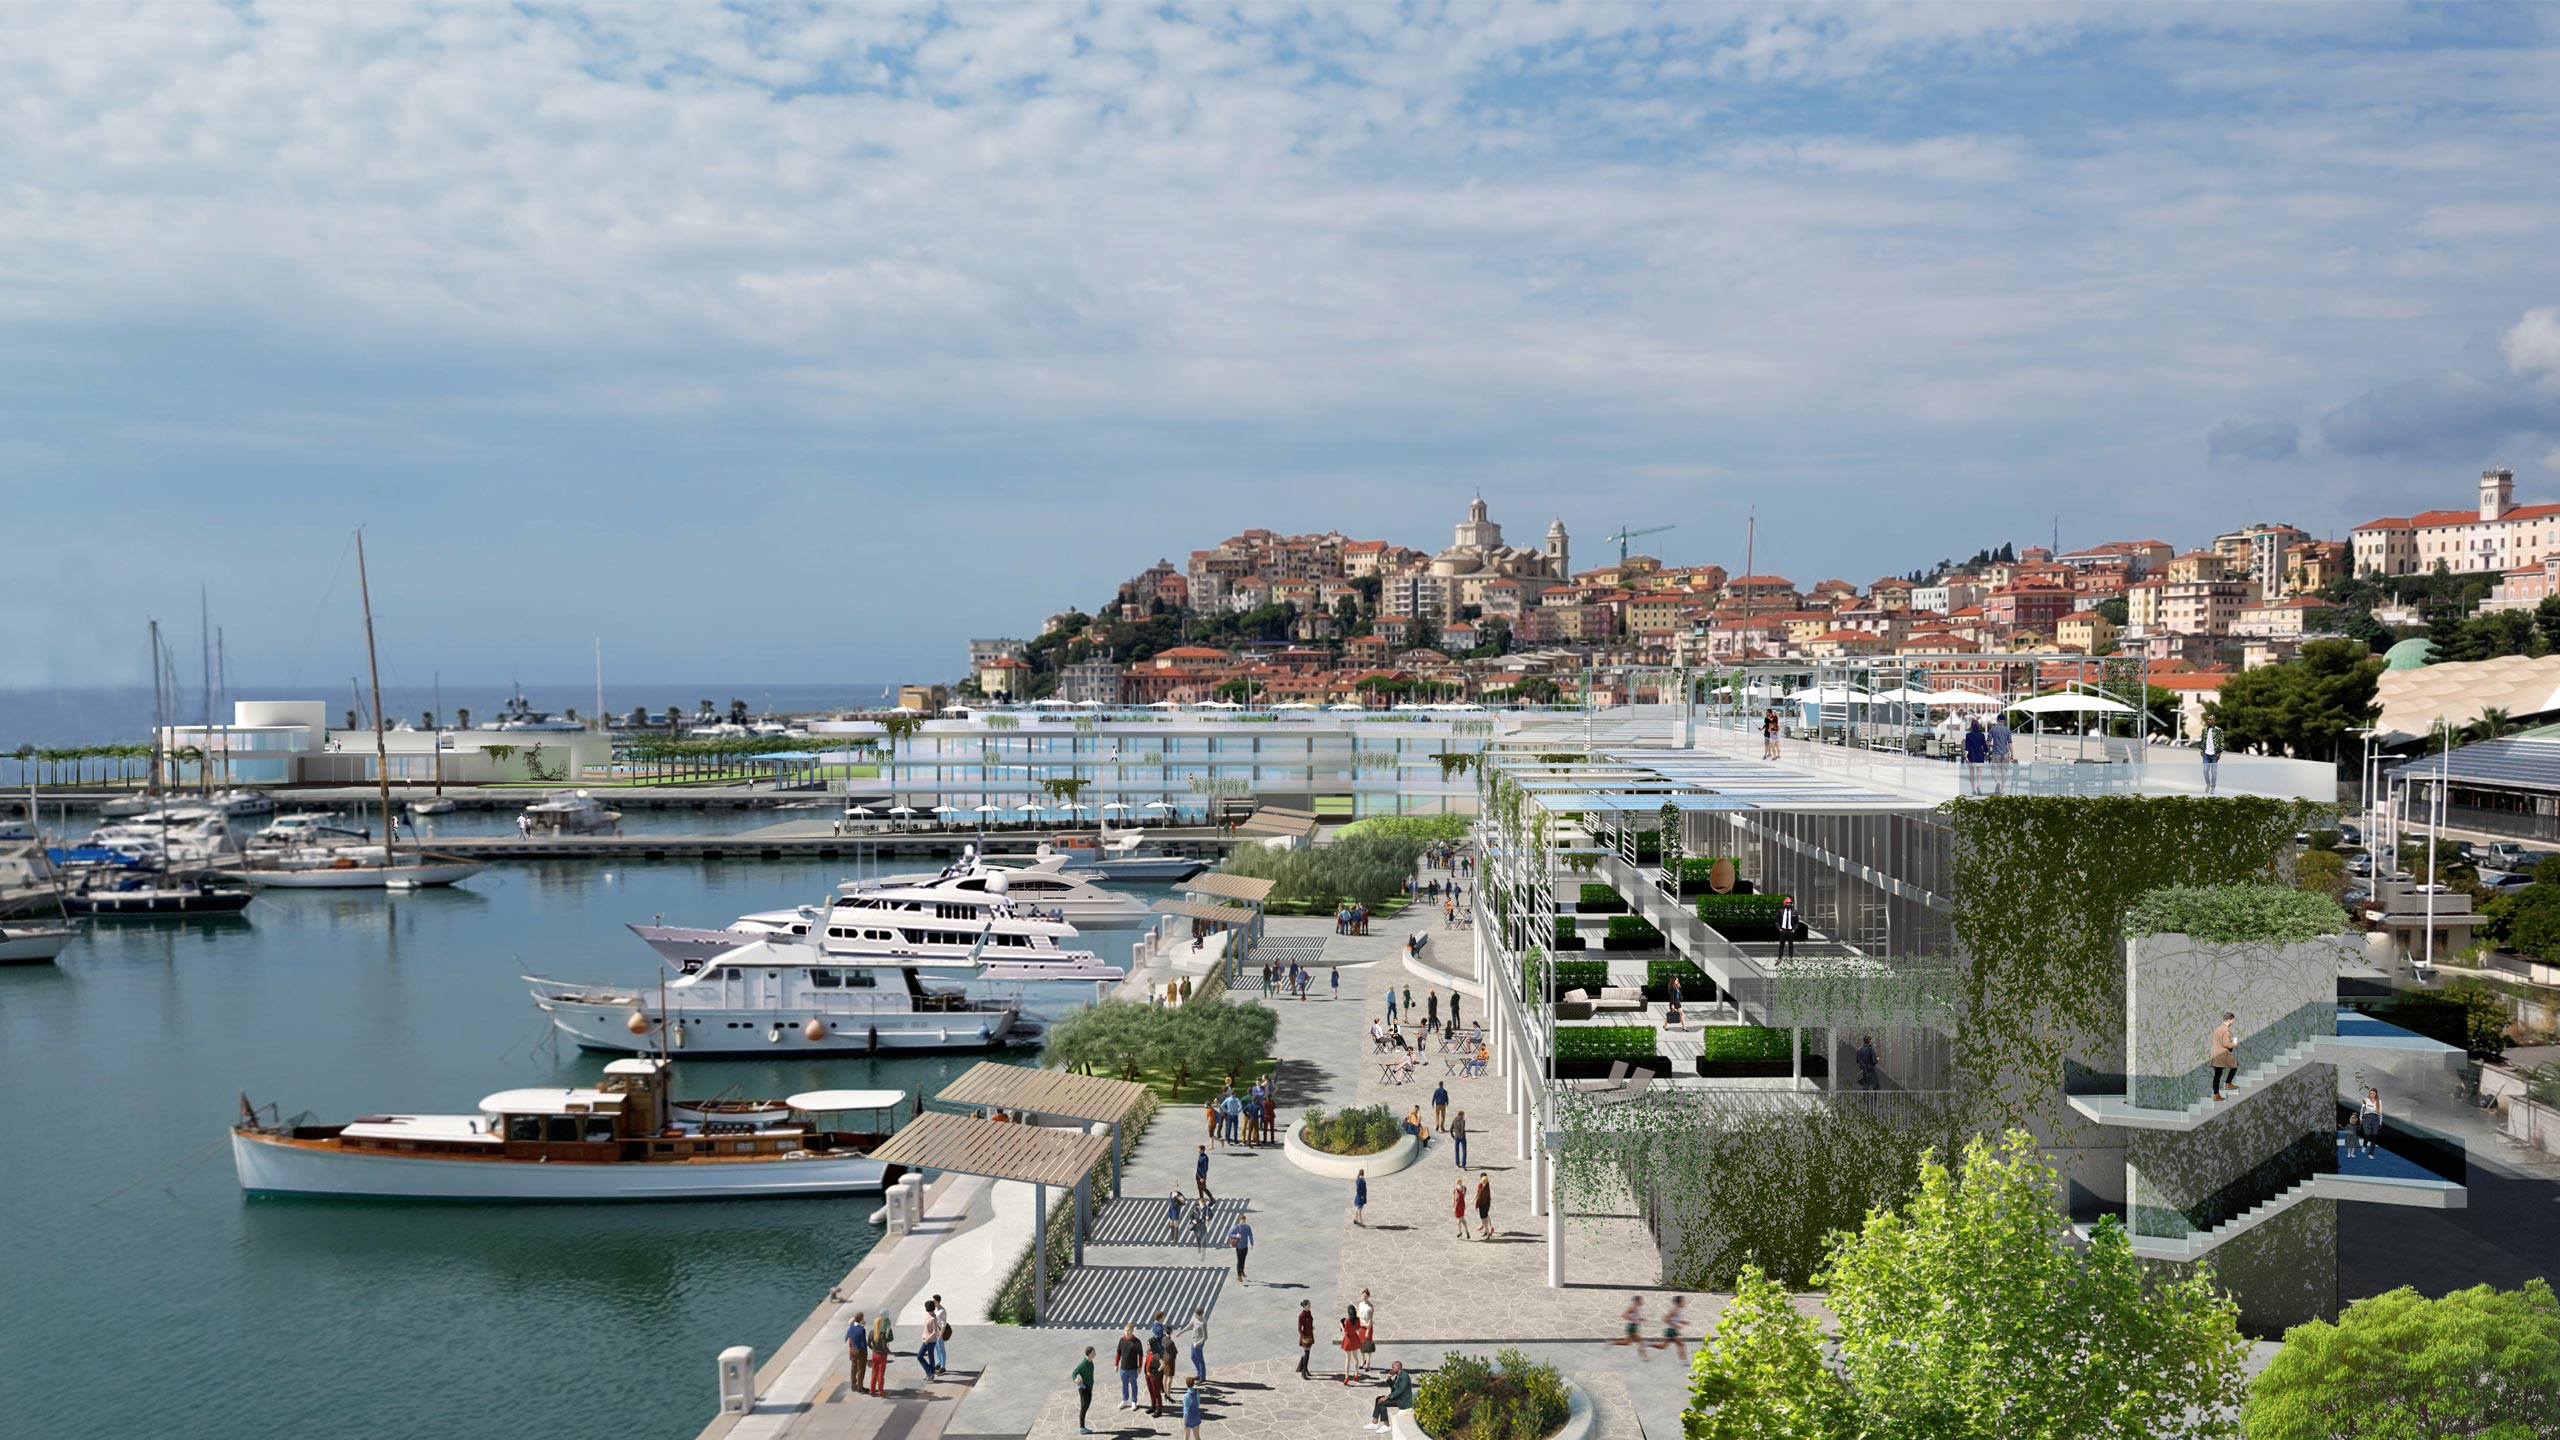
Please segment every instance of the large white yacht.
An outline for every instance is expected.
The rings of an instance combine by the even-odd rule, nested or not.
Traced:
[[[1013,863],[982,857],[971,846],[960,860],[941,871],[890,875],[877,880],[849,882],[839,887],[840,894],[854,894],[869,889],[912,888],[965,899],[996,895],[1008,898],[1017,908],[1052,915],[1082,929],[1132,928],[1144,925],[1153,917],[1149,905],[1136,897],[1108,890],[1069,870],[1074,857],[1053,852]]]
[[[852,1055],[994,1049],[1036,1037],[1038,1026],[1024,1023],[1016,1000],[973,997],[960,987],[927,985],[926,980],[968,981],[979,974],[976,960],[831,954],[802,938],[780,936],[738,944],[655,988],[580,985],[527,976],[535,1005],[584,1049],[630,1053],[654,1050],[660,1024],[670,1052],[689,1056],[789,1052]],[[977,939],[952,920],[949,934],[965,947]]]
[[[1077,937],[1076,926],[1044,916],[1007,898],[1011,877],[999,871],[986,889],[962,891],[928,886],[848,885],[826,905],[748,914],[722,930],[634,924],[631,928],[659,954],[687,971],[741,945],[768,938],[803,938],[839,962],[880,955],[893,961],[928,960],[975,965],[974,979],[1004,982],[1118,982],[1126,968],[1105,962],[1091,950],[1065,948],[1060,942]]]
[[[84,843],[89,847],[123,854],[145,864],[181,867],[206,865],[237,856],[241,846],[221,813],[201,805],[173,804],[114,821],[91,832]]]

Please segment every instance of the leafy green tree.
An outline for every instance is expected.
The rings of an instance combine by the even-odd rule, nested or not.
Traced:
[[[1793,1307],[1786,1290],[1753,1265],[1743,1270],[1731,1299],[1692,1365],[1691,1404],[1682,1418],[1685,1440],[1834,1440],[1856,1434],[1849,1395],[1823,1359],[1823,1338],[1816,1320]]]
[[[2536,882],[2516,891],[2494,897],[2481,908],[2484,916],[2483,937],[2528,956],[2545,961],[2560,960],[2560,885],[2545,882],[2537,875]],[[2542,866],[2547,867],[2560,863],[2560,856]]]
[[[1861,1440],[2217,1440],[2237,1434],[2232,1416],[2242,1398],[2244,1345],[2233,1304],[2202,1266],[2180,1279],[2148,1278],[2119,1222],[2101,1221],[2084,1253],[2065,1247],[2057,1233],[2061,1183],[2026,1132],[2012,1130],[1996,1149],[1978,1137],[1965,1147],[1961,1182],[1932,1156],[1922,1162],[1917,1191],[1899,1212],[1874,1212],[1859,1231],[1840,1237],[1821,1280],[1836,1319],[1836,1365],[1826,1367],[1814,1328],[1790,1321],[1765,1281],[1728,1313],[1697,1365],[1702,1381],[1683,1426],[1693,1438],[1769,1433]],[[1762,1415],[1784,1416],[1789,1431],[1755,1431]]]
[[[2099,601],[2093,608],[2099,615],[2110,623],[2120,628],[2128,624],[2128,603],[2123,597],[2113,597]]]
[[[2536,1276],[2512,1292],[2483,1285],[2430,1300],[2408,1287],[2351,1303],[2336,1324],[2314,1321],[2288,1329],[2282,1348],[2251,1386],[2243,1416],[2248,1440],[2430,1440],[2434,1437],[2482,1437],[2486,1440],[2552,1440],[2560,1435],[2560,1304],[2547,1280]]]
[[[2336,762],[2356,753],[2349,732],[2362,727],[2372,711],[2382,660],[2356,641],[2319,640],[2306,643],[2295,660],[2240,673],[2226,682],[2210,712],[2229,748]]]
[[[2543,653],[2560,652],[2560,595],[2543,599],[2533,612],[2533,624]]]
[[[2346,858],[2333,850],[2313,849],[2302,854],[2296,859],[2295,878],[2297,888],[2337,899],[2344,889]]]
[[[2441,1000],[2460,1007],[2463,1012],[2466,1048],[2474,1054],[2496,1057],[2503,1054],[2509,1043],[2508,1035],[2511,1013],[2504,996],[2485,982],[2466,978],[2447,986],[2437,994]]]
[[[2507,710],[2496,707],[2484,707],[2479,716],[2464,729],[2465,738],[2474,741],[2494,740],[2519,728]]]

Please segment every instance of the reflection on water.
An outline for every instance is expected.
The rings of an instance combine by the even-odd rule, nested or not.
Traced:
[[[732,1343],[770,1350],[873,1241],[870,1197],[538,1207],[244,1201],[231,1168],[226,1132],[241,1095],[336,1121],[370,1109],[462,1110],[500,1088],[590,1081],[607,1059],[558,1042],[530,1004],[521,973],[639,984],[657,974],[654,956],[622,926],[654,915],[704,925],[818,896],[843,875],[825,861],[710,865],[658,861],[499,866],[456,890],[404,893],[268,892],[236,919],[93,925],[55,967],[0,967],[0,1088],[28,1115],[78,1118],[0,1164],[0,1207],[14,1227],[0,1325],[0,1411],[11,1434],[354,1435],[609,1437],[686,1434],[708,1418],[712,1357]],[[679,1093],[780,1095],[815,1088],[930,1089],[981,1057],[817,1060],[760,1056],[679,1067]],[[1035,1012],[1051,1013],[1089,997],[1087,986],[1025,986]]]

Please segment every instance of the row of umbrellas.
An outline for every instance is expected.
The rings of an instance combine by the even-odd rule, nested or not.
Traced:
[[[1254,708],[1232,700],[1187,701],[1160,700],[1141,707],[1166,709],[1195,708],[1230,710]],[[1443,702],[1439,703],[1398,703],[1391,708],[1398,711],[1481,711],[1484,707],[1468,702]],[[1269,706],[1275,710],[1314,710],[1323,709],[1340,712],[1361,712],[1371,707],[1350,703],[1340,703],[1324,706],[1305,701],[1288,701]],[[1051,697],[1030,702],[1036,708],[1104,708],[1102,702],[1092,700],[1072,701]]]
[[[1955,689],[1930,692],[1901,688],[1868,693],[1850,687],[1834,686],[1785,693],[1782,700],[1831,705],[1909,704],[1951,708],[1986,708],[2020,712],[2035,715],[2059,713],[2131,713],[2132,707],[2112,698],[2061,691],[2014,703],[1967,690]]]
[[[858,805],[848,807],[845,814],[866,817],[878,814],[900,817],[926,813],[941,815],[964,813],[1003,814],[1006,807],[983,803],[969,811],[946,804],[933,807],[929,812],[902,805],[879,812],[868,806]],[[1083,813],[1097,808],[1076,801],[1056,806],[1046,806],[1028,803],[1012,808],[1020,813],[1035,814],[1057,809],[1069,813]],[[1153,801],[1138,807],[1113,801],[1097,807],[1104,813],[1125,811],[1135,808],[1155,810],[1169,810],[1176,808],[1167,802]]]

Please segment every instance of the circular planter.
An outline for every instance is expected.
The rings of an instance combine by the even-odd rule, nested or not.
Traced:
[[[1421,1146],[1414,1136],[1400,1133],[1395,1144],[1377,1154],[1358,1156],[1340,1156],[1317,1150],[1302,1139],[1304,1123],[1302,1119],[1291,1124],[1284,1137],[1284,1153],[1291,1163],[1310,1173],[1337,1179],[1352,1179],[1364,1168],[1373,1179],[1409,1168],[1419,1157]]]
[[[1586,1393],[1568,1379],[1564,1382],[1570,1407],[1563,1426],[1546,1440],[1589,1440],[1596,1427],[1594,1411]],[[1391,1440],[1431,1440],[1415,1421],[1410,1410],[1392,1409],[1388,1412]]]

